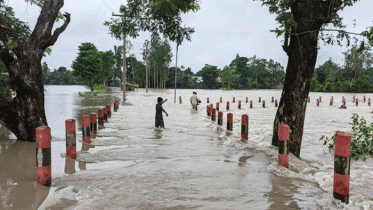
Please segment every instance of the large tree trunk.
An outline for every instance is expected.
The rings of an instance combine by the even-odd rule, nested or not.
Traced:
[[[0,17],[0,41],[4,43],[10,36],[19,44],[14,49],[10,49],[5,46],[0,46],[0,59],[4,62],[11,81],[10,88],[17,93],[13,99],[0,96],[0,123],[6,127],[17,136],[17,140],[31,141],[35,141],[35,129],[39,126],[44,125],[48,126],[45,114],[44,103],[44,87],[42,79],[42,73],[41,60],[45,49],[54,44],[59,36],[66,28],[70,21],[70,14],[65,13],[66,20],[63,25],[55,30],[53,34],[51,32],[58,14],[64,3],[64,0],[46,0],[43,7],[35,27],[32,33],[29,37],[25,37],[17,32],[11,24]]]
[[[311,0],[305,0],[301,2],[294,3],[291,8],[297,27],[290,30],[292,34],[290,40],[290,44],[288,47],[285,39],[284,50],[289,55],[284,85],[279,105],[274,122],[272,145],[278,146],[278,126],[282,124],[287,124],[290,128],[290,134],[289,149],[291,153],[298,157],[300,156],[304,122],[307,104],[307,99],[309,92],[317,57],[318,39],[318,31],[325,22],[319,19],[322,16],[326,17],[325,13],[328,8],[327,5],[322,2]]]

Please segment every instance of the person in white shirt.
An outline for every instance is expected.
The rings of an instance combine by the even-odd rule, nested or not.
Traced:
[[[194,90],[193,94],[190,99],[191,104],[193,109],[198,110],[198,106],[201,101],[197,96],[197,94]]]

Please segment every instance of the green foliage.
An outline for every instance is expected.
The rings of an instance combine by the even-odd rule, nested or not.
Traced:
[[[311,86],[310,90],[317,92],[373,92],[373,70],[372,66],[373,62],[373,55],[365,50],[361,51],[355,44],[352,48],[343,53],[345,57],[345,64],[342,66],[337,65],[330,59],[315,69],[314,76],[311,82]]]
[[[100,51],[99,53],[101,57],[102,63],[102,74],[103,78],[102,78],[105,84],[114,76],[114,70],[116,61],[114,57],[114,53],[110,50],[111,51],[102,52]]]
[[[102,61],[101,56],[98,51],[94,44],[90,43],[82,43],[79,47],[79,52],[78,57],[74,60],[72,65],[73,71],[73,75],[76,76],[80,76],[83,83],[85,85],[89,87],[93,90],[94,85],[99,84],[103,82],[103,78]]]
[[[5,66],[1,60],[0,61],[0,96],[2,96],[6,98],[11,98],[11,91],[8,85],[7,86],[7,81],[9,81],[9,77],[6,71],[6,70]]]
[[[373,123],[367,124],[366,120],[362,117],[360,118],[357,113],[353,113],[352,118],[352,123],[349,124],[352,125],[351,138],[351,157],[355,160],[361,159],[365,160],[367,155],[373,156]],[[335,135],[329,138],[324,135],[319,140],[324,141],[323,145],[328,145],[329,149],[329,150],[333,150],[335,146]]]

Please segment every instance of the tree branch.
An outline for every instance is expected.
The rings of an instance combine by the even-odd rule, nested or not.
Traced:
[[[66,28],[70,22],[70,13],[67,13],[67,12],[63,15],[67,18],[66,19],[63,25],[55,30],[53,34],[45,44],[42,48],[44,50],[50,46],[54,45],[54,44],[57,40],[59,36]]]

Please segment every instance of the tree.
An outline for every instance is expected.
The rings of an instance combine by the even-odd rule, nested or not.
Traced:
[[[237,80],[238,80],[239,76],[236,72],[236,69],[231,67],[225,67],[220,73],[219,71],[219,75],[221,78],[222,85],[224,88],[231,89],[233,83]]]
[[[42,65],[42,77],[44,84],[44,85],[48,85],[50,81],[50,70],[46,62],[45,61]]]
[[[320,31],[329,29],[324,28],[330,23],[339,28],[343,27],[341,20],[337,13],[348,6],[352,6],[357,0],[326,0],[322,1],[308,0],[260,0],[265,5],[269,5],[269,11],[277,15],[276,20],[280,23],[280,27],[274,30],[278,36],[284,35],[284,42],[283,49],[288,56],[288,64],[286,70],[285,80],[281,98],[274,122],[272,145],[278,145],[278,128],[280,124],[289,124],[290,132],[289,151],[299,158],[300,154],[307,101],[317,57],[318,39],[323,38],[328,44],[333,42],[332,36],[324,37],[319,37]],[[343,30],[338,30],[337,43],[345,37],[349,43],[349,35]]]
[[[80,76],[84,85],[89,86],[92,92],[94,85],[103,83],[102,82],[103,74],[104,74],[102,70],[102,61],[101,56],[98,51],[96,47],[93,43],[82,43],[79,47],[79,52],[78,57],[74,60],[72,64],[73,74],[75,76]]]
[[[17,94],[11,99],[0,95],[0,123],[6,127],[16,135],[18,140],[35,141],[35,129],[39,126],[43,125],[47,126],[44,104],[44,87],[42,77],[42,69],[41,60],[44,53],[48,47],[54,45],[60,35],[66,28],[70,21],[70,14],[66,13],[64,15],[65,20],[63,25],[51,32],[58,17],[63,16],[59,13],[65,1],[61,0],[48,1],[26,0],[26,2],[35,3],[41,7],[41,11],[34,29],[31,31],[27,24],[15,17],[12,8],[6,5],[4,0],[0,0],[0,60],[4,63],[6,71],[9,75],[10,83],[9,87]]]
[[[100,51],[99,53],[101,57],[102,63],[102,76],[104,84],[108,84],[107,83],[114,75],[114,67],[116,60],[115,62],[114,54],[110,49],[109,51],[103,52]]]
[[[115,82],[117,77],[119,79],[123,78],[122,77],[122,75],[121,66],[123,65],[123,61],[122,57],[123,53],[123,46],[114,46],[114,53],[115,65],[114,69],[114,73],[113,77]]]
[[[218,66],[210,66],[212,65],[205,64],[205,66],[196,74],[202,76],[203,82],[203,87],[209,89],[217,89],[221,86],[220,85],[217,80],[218,79],[220,70],[216,67]]]

